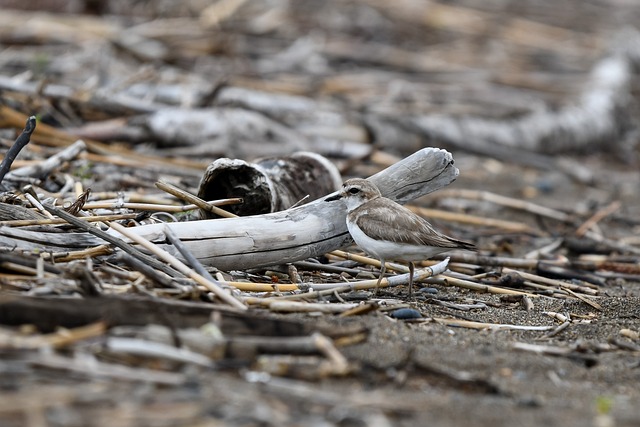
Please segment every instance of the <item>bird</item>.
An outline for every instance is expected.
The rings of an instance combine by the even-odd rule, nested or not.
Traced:
[[[428,221],[401,205],[381,195],[380,191],[374,183],[365,179],[356,178],[345,181],[340,192],[325,199],[327,202],[342,199],[347,209],[346,224],[350,234],[357,245],[367,253],[376,257],[381,262],[381,270],[376,286],[378,288],[386,270],[385,261],[390,260],[408,262],[410,271],[409,284],[409,294],[411,299],[414,270],[414,261],[428,259],[437,254],[455,249],[477,250],[474,244],[452,238],[437,231]]]

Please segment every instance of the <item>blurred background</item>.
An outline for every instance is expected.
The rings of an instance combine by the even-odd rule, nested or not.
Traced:
[[[345,176],[367,176],[427,145],[452,150],[462,174],[456,186],[482,189],[554,204],[585,203],[584,210],[619,197],[630,214],[637,206],[638,78],[636,72],[640,53],[640,36],[633,25],[640,21],[640,9],[635,1],[615,0],[589,1],[492,0],[486,1],[289,1],[285,0],[155,1],[90,0],[25,2],[2,0],[0,19],[0,97],[4,105],[25,115],[35,114],[44,122],[73,135],[157,157],[190,159],[179,168],[149,171],[104,164],[86,176],[93,189],[136,188],[159,176],[194,187],[205,165],[219,157],[247,159],[310,150],[331,158]],[[1,142],[8,147],[15,137],[15,123],[5,116]]]
[[[114,213],[129,225],[147,220],[160,205],[160,221],[194,219],[154,184],[160,180],[196,194],[207,164],[222,158],[246,160],[311,151],[296,158],[329,158],[327,180],[301,169],[321,198],[348,177],[372,175],[426,146],[451,150],[461,174],[455,182],[418,202],[437,209],[419,209],[443,232],[478,244],[480,259],[458,261],[458,277],[540,293],[534,304],[520,296],[475,292],[435,283],[419,293],[422,324],[388,319],[389,307],[406,307],[402,289],[383,296],[393,302],[369,306],[361,317],[320,316],[316,313],[264,316],[267,309],[251,310],[252,322],[210,314],[212,295],[160,286],[117,260],[102,257],[110,248],[87,246],[105,252],[35,249],[22,257],[13,242],[19,240],[35,246],[50,228],[72,241],[78,235],[65,226],[41,228],[42,217],[13,218],[21,224],[0,225],[0,254],[0,315],[21,327],[0,327],[0,413],[2,426],[130,426],[311,425],[316,426],[469,425],[557,425],[634,426],[638,425],[638,356],[640,208],[638,161],[639,123],[640,6],[636,0],[440,0],[217,0],[0,0],[0,157],[13,145],[30,115],[39,119],[31,140],[12,166],[37,167],[9,182],[26,207],[53,200],[75,212]],[[354,368],[353,376],[305,382],[326,366],[317,359],[290,358],[293,369],[283,374],[284,359],[267,359],[241,338],[235,351],[207,349],[205,344],[223,337],[288,334],[303,337],[321,327],[330,332]],[[107,330],[119,317],[124,325],[164,324],[169,349],[188,343],[180,333],[194,325],[211,324],[192,339],[199,357],[183,361],[165,347],[139,359],[128,347],[108,349],[104,343],[118,333],[129,338],[132,329]],[[315,262],[282,271],[247,270],[220,277],[256,282],[263,297],[279,294],[285,282],[310,284],[371,277],[333,257],[349,270],[323,270]],[[67,330],[47,334],[62,319],[76,320],[77,313],[106,318],[70,338]],[[489,329],[478,331],[427,320],[427,316],[482,321]],[[78,148],[44,172],[37,168],[70,147]],[[502,263],[544,275],[535,280],[501,268]],[[17,322],[24,314],[47,324],[46,334],[37,334],[32,321]],[[207,200],[219,198],[224,182],[214,184]],[[150,326],[148,341],[166,339]],[[262,160],[278,173],[285,169],[276,161]],[[266,352],[290,347],[277,340]],[[40,295],[42,305],[20,306]],[[21,200],[6,192],[3,205]],[[522,330],[522,324],[552,328]]]

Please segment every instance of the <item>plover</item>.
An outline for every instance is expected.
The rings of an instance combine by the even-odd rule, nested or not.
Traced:
[[[454,249],[476,250],[475,245],[449,237],[435,230],[429,222],[397,203],[382,196],[376,185],[366,179],[349,179],[344,183],[341,192],[324,200],[329,201],[343,199],[347,208],[347,227],[356,244],[366,252],[380,260],[382,269],[376,286],[379,286],[386,270],[385,261],[388,260],[408,262],[410,271],[409,290],[411,297],[414,271],[414,261],[427,259],[437,254]]]

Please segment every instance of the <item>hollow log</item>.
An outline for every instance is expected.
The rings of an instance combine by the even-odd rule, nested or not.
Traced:
[[[170,227],[201,263],[223,270],[235,270],[261,267],[306,259],[348,246],[353,242],[346,228],[346,210],[342,201],[326,202],[322,199],[288,210],[267,214],[243,217],[145,225],[131,228],[130,231],[158,244],[175,256],[180,256],[172,245],[166,244],[165,227]],[[449,152],[435,148],[425,148],[369,178],[379,187],[383,195],[400,203],[404,203],[444,187],[456,179],[459,173]],[[45,240],[48,233],[39,232],[32,235],[30,231],[0,227],[0,244],[18,248],[32,249]],[[94,245],[103,244],[102,240],[89,236],[85,233],[59,233],[54,240],[49,239],[43,250],[52,250],[51,246],[58,244],[69,250],[76,243],[80,249],[90,242]],[[111,234],[122,237],[112,229]],[[65,239],[66,244],[61,244],[60,239]]]

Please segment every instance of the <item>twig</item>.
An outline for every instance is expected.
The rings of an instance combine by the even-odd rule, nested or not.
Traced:
[[[335,375],[341,375],[346,374],[349,370],[349,363],[342,353],[336,348],[333,341],[327,337],[317,332],[314,332],[311,337],[318,349],[328,360],[332,365],[333,368],[332,373]]]
[[[607,206],[599,210],[595,213],[576,230],[575,234],[579,237],[581,237],[596,224],[606,217],[612,214],[616,211],[621,207],[620,201],[615,201]]]
[[[353,254],[345,251],[339,250],[333,250],[330,254],[344,259],[351,260],[364,264],[373,266],[377,268],[381,268],[381,264],[379,260],[365,256],[361,255]],[[386,262],[385,264],[387,270],[390,270],[402,272],[408,272],[409,268],[405,266],[398,264]]]
[[[178,385],[183,384],[186,380],[185,374],[180,373],[168,372],[137,367],[133,368],[118,364],[112,364],[101,362],[92,357],[88,360],[90,358],[73,358],[65,357],[54,354],[47,354],[41,353],[27,360],[29,364],[85,375],[91,378],[113,378],[126,381],[137,381],[170,385]]]
[[[248,292],[284,292],[295,291],[299,290],[298,284],[262,283],[239,282],[231,281],[225,281],[224,284],[236,288],[241,291]]]
[[[159,284],[165,288],[170,288],[179,289],[184,291],[184,288],[173,281],[171,277],[164,275],[160,272],[137,258],[125,252],[119,252],[116,259],[123,262],[133,269],[142,274],[154,282]]]
[[[152,211],[177,212],[184,212],[200,208],[197,204],[178,205],[143,203],[98,201],[100,202],[89,202],[84,205],[84,209],[128,209]],[[230,198],[210,202],[206,202],[214,206],[219,206],[235,204],[243,202],[241,198]]]
[[[446,257],[450,257],[452,262],[457,263],[464,263],[484,266],[499,267],[506,267],[528,269],[534,270],[542,263],[553,265],[567,266],[571,263],[567,260],[546,260],[542,261],[537,259],[513,258],[495,256],[486,256],[474,253],[462,252],[452,252],[454,253],[442,254],[434,256],[434,259],[440,259]]]
[[[214,279],[211,275],[191,252],[182,242],[173,230],[169,227],[165,227],[164,231],[165,235],[169,241],[180,253],[188,262],[193,269],[199,274],[211,282],[222,288],[228,288],[229,286]]]
[[[24,167],[13,171],[6,175],[6,179],[17,181],[29,177],[35,178],[39,180],[43,179],[62,164],[79,156],[80,153],[86,151],[86,145],[84,141],[79,140],[50,157],[45,160],[36,164]]]
[[[554,219],[563,222],[568,223],[572,223],[572,217],[565,213],[554,209],[549,208],[530,202],[500,195],[486,191],[481,191],[461,189],[455,190],[444,190],[438,193],[437,197],[443,198],[447,197],[458,198],[465,198],[470,200],[487,201],[498,205],[528,212],[536,215]]]
[[[598,288],[594,285],[587,284],[583,285],[579,285],[572,283],[565,282],[526,272],[519,271],[508,268],[502,268],[502,274],[516,274],[523,278],[523,279],[538,283],[545,284],[553,287],[577,291],[592,295],[598,295]]]
[[[209,357],[195,352],[186,348],[178,348],[172,345],[137,338],[117,337],[110,337],[105,343],[105,350],[114,353],[119,354],[123,353],[138,356],[153,358],[157,358],[193,364],[205,367],[213,367],[213,362]]]
[[[247,308],[242,302],[226,292],[219,286],[213,283],[191,269],[186,265],[166,251],[159,249],[156,245],[140,236],[129,231],[126,227],[114,222],[106,223],[116,231],[142,246],[153,253],[161,259],[168,263],[180,272],[189,277],[212,292],[224,302],[238,309],[246,310]]]
[[[144,262],[172,276],[175,274],[170,268],[151,257],[143,253],[131,245],[122,240],[103,231],[94,226],[89,225],[87,222],[74,216],[63,210],[52,206],[43,205],[44,209],[51,214],[54,214],[75,226],[110,243]]]
[[[30,116],[27,120],[23,131],[18,137],[13,145],[10,147],[0,165],[0,189],[3,188],[2,182],[6,174],[8,173],[13,162],[22,149],[30,142],[31,135],[34,131],[36,127],[36,116]]]
[[[158,188],[183,200],[196,205],[202,209],[225,218],[235,218],[237,215],[219,208],[216,206],[203,200],[198,197],[168,183],[159,180],[156,184]]]
[[[517,350],[530,352],[536,354],[560,357],[566,357],[581,360],[590,365],[595,365],[598,361],[597,357],[590,355],[577,352],[575,347],[563,347],[543,345],[539,345],[521,342],[517,342],[511,345],[513,349]]]
[[[555,328],[543,337],[545,338],[545,339],[554,337],[555,336],[566,329],[572,322],[570,320],[566,320],[560,325]]]
[[[449,326],[454,326],[475,329],[504,330],[517,330],[540,331],[547,331],[553,329],[555,326],[532,326],[524,325],[502,324],[488,323],[457,319],[435,318],[431,319],[437,323]]]
[[[408,284],[408,274],[405,274],[387,278],[383,278],[378,287],[377,279],[361,281],[350,283],[313,284],[314,290],[304,293],[268,298],[258,298],[252,297],[244,298],[244,301],[249,304],[268,306],[274,301],[306,299],[316,299],[324,296],[331,295],[337,292],[341,293],[359,290],[373,289]],[[414,281],[424,280],[427,277],[439,274],[446,270],[448,263],[448,259],[432,267],[414,271]],[[226,282],[234,286],[234,282]]]
[[[54,260],[57,262],[67,262],[80,259],[96,257],[102,255],[106,255],[112,253],[114,249],[109,245],[105,244],[77,251],[64,252],[50,253],[44,253],[40,256],[45,259],[49,259]]]
[[[51,218],[53,219],[25,220],[16,220],[0,221],[0,226],[8,226],[17,227],[37,225],[49,225],[68,224],[68,221],[61,219]],[[136,218],[139,215],[136,213],[129,214],[124,214],[102,215],[91,216],[83,217],[82,220],[90,223],[93,222],[111,221]]]
[[[346,287],[354,290],[375,289],[378,281],[377,279],[373,279],[351,283],[319,284],[312,284],[313,290],[340,289]],[[414,273],[413,281],[416,282],[431,277],[442,274],[447,269],[449,260],[445,259],[437,264],[417,270]],[[404,285],[409,283],[409,273],[385,278],[383,278],[378,287],[392,287],[400,285]]]
[[[332,314],[341,313],[359,306],[359,303],[314,303],[290,301],[281,301],[274,299],[268,304],[269,310],[276,312],[318,312]]]
[[[424,208],[412,206],[406,206],[412,211],[420,215],[430,219],[439,219],[448,221],[480,226],[496,228],[516,233],[516,232],[525,233],[538,236],[547,235],[544,231],[532,227],[526,224],[519,222],[495,219],[486,217],[466,214],[449,212],[435,209]]]
[[[86,339],[103,335],[107,328],[106,324],[102,321],[75,328],[67,329],[49,334],[28,336],[13,335],[9,338],[5,338],[0,345],[1,348],[24,349],[35,349],[45,347],[51,347],[58,348],[67,346]]]
[[[441,284],[447,286],[454,286],[479,292],[497,294],[520,295],[525,295],[531,297],[536,297],[538,296],[527,292],[513,290],[504,288],[481,284],[480,284],[463,279],[442,275],[439,277],[428,279],[429,283]]]

